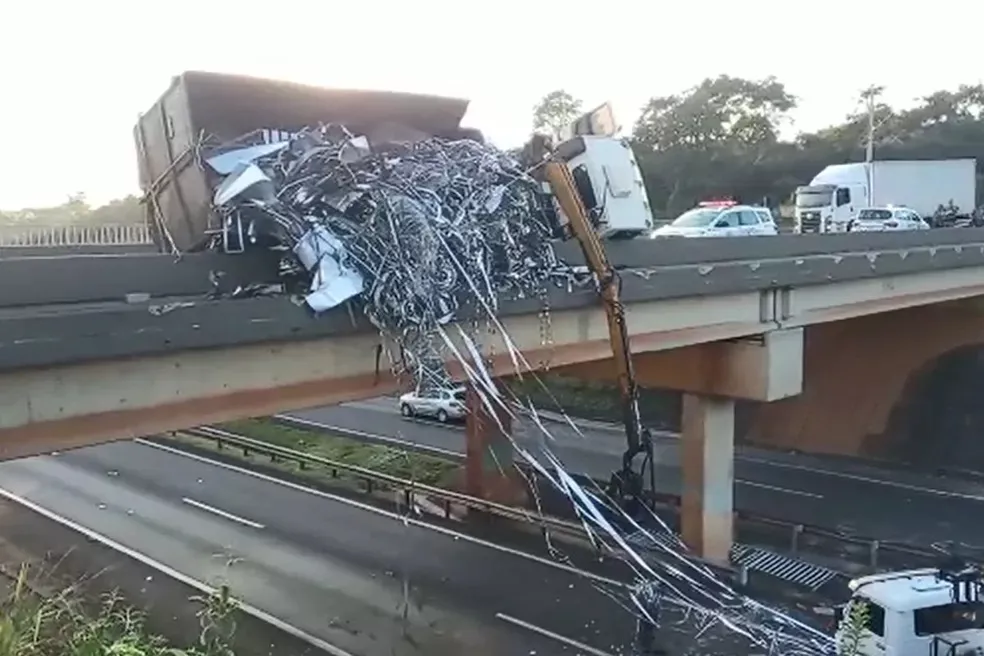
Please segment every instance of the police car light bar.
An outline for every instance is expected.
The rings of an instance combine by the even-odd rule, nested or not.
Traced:
[[[724,199],[713,199],[706,201],[698,203],[698,207],[728,207],[733,206],[738,204],[734,199],[726,198]]]

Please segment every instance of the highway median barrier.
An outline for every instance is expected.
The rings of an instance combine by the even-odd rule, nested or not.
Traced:
[[[246,457],[262,456],[280,471],[296,474],[307,484],[313,482],[333,488],[343,487],[362,495],[368,493],[396,508],[411,509],[437,520],[458,521],[477,515],[511,522],[543,532],[549,529],[554,537],[560,536],[584,542],[584,530],[569,513],[567,505],[548,488],[537,491],[538,509],[511,507],[479,499],[450,489],[463,456],[419,445],[393,446],[366,443],[366,435],[355,430],[305,428],[280,419],[251,421],[253,436],[230,430],[206,427],[184,432],[184,444],[219,454],[238,451]],[[839,586],[843,579],[881,570],[924,566],[935,563],[941,554],[915,546],[883,542],[805,524],[796,524],[736,510],[736,537],[743,545],[768,544],[769,550],[744,551],[744,562],[736,562],[734,568],[723,568],[721,572],[740,585],[770,573],[758,571],[758,564],[769,561],[781,580],[786,569],[803,570],[800,564],[821,563],[820,568],[836,574]],[[672,530],[678,530],[679,496],[664,494],[656,497],[658,511]],[[241,430],[242,421],[231,425]],[[319,454],[330,454],[344,461]]]

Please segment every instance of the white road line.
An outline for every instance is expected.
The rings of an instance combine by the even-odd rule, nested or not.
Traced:
[[[780,487],[757,482],[736,479],[737,484],[760,488],[769,490],[779,492],[803,496],[812,498],[823,499],[824,495],[817,493],[794,489]]]
[[[749,457],[742,457],[745,461],[774,467],[807,472],[877,485],[889,487],[936,496],[947,498],[957,498],[974,501],[984,501],[984,495],[978,495],[917,485],[845,472],[815,468],[804,465],[799,465]]]
[[[449,455],[460,459],[463,454],[451,450],[419,444],[408,440],[334,426],[311,420],[301,419],[287,415],[277,415],[274,417],[283,418],[290,422],[295,422],[327,431],[336,430],[357,434],[383,444],[391,444],[411,448],[417,448],[425,452],[430,451]],[[786,488],[736,479],[736,483],[773,490],[774,491],[814,498],[825,498],[822,494]]]
[[[800,465],[751,456],[736,454],[735,460],[773,467],[801,471],[806,471],[816,474],[900,489],[948,498],[957,498],[975,501],[984,501],[984,495],[980,495],[893,481],[886,479],[823,468]],[[281,415],[290,420],[304,423],[329,430],[331,426],[315,421],[298,419],[290,415]],[[654,436],[670,439],[679,439],[679,434],[667,431],[653,431]],[[367,433],[361,433],[367,437],[383,440],[391,440],[395,443],[414,443]],[[582,430],[592,430],[591,426],[581,426]],[[813,496],[812,493],[799,492],[805,496]],[[448,453],[456,453],[443,449],[434,449]],[[356,408],[370,410],[375,408],[364,407]]]
[[[263,524],[241,517],[187,497],[182,497],[182,502],[192,506],[238,523],[258,529],[266,528]]]
[[[29,509],[45,517],[146,565],[177,581],[208,595],[214,594],[216,589],[203,582],[199,581],[120,543],[16,494],[0,487],[0,495]],[[324,641],[308,633],[241,600],[237,600],[237,606],[244,612],[333,656],[356,656],[351,653]]]
[[[227,463],[210,459],[200,455],[165,445],[138,438],[133,442],[207,464],[308,494],[316,496],[428,530],[499,552],[521,558],[592,580],[621,588],[630,587],[626,583],[597,574],[583,570],[517,549],[496,544],[471,535],[392,512],[361,502],[305,486]]]
[[[595,656],[614,656],[608,652],[603,651],[585,644],[581,642],[556,633],[535,625],[503,613],[496,613],[496,618],[519,627],[523,628],[547,638],[560,642],[576,649],[581,652]]]

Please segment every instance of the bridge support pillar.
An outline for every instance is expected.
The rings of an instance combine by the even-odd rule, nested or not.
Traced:
[[[468,384],[466,395],[466,443],[465,490],[470,495],[508,504],[520,503],[525,500],[525,488],[514,465],[514,448],[509,438],[512,430],[512,417],[505,409],[496,408],[498,420],[490,414],[473,385]]]
[[[733,537],[734,454],[734,399],[692,394],[683,396],[681,462],[682,475],[681,524],[682,539],[696,554],[712,562],[724,564],[728,563]]]

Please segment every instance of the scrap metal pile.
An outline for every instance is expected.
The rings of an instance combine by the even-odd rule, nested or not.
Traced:
[[[495,384],[475,337],[459,326],[481,322],[493,328],[507,345],[512,344],[496,316],[502,299],[544,297],[549,284],[567,284],[576,277],[571,266],[557,260],[552,244],[553,232],[541,188],[515,160],[495,148],[468,140],[450,141],[436,138],[379,148],[337,124],[310,129],[272,141],[267,131],[250,135],[209,154],[205,163],[222,177],[215,190],[214,207],[230,226],[243,226],[250,242],[287,249],[283,270],[304,280],[304,302],[317,313],[351,300],[400,351],[390,357],[423,386],[444,386],[450,381],[445,362],[457,358],[493,418],[514,407]],[[642,629],[659,624],[659,606],[669,604],[748,637],[761,651],[773,653],[833,653],[831,639],[794,619],[737,593],[696,560],[655,514],[632,519],[599,489],[589,489],[576,481],[549,450],[549,430],[537,421],[545,438],[538,454],[516,447],[538,472],[568,497],[590,536],[599,544],[624,557],[637,572],[637,583],[628,593],[612,591],[639,618]],[[536,375],[518,350],[510,347],[509,355],[519,375]],[[626,537],[630,532],[647,537],[646,550]]]
[[[493,148],[470,140],[447,141],[435,138],[409,144],[391,144],[386,150],[374,154],[364,136],[355,136],[339,125],[306,130],[288,141],[240,146],[208,159],[209,165],[227,176],[215,192],[214,206],[231,223],[242,221],[253,240],[271,240],[290,249],[295,257],[288,265],[301,266],[311,277],[305,303],[318,313],[358,296],[366,317],[400,347],[412,377],[426,385],[447,385],[440,327],[461,318],[462,305],[471,305],[471,316],[496,315],[499,298],[526,297],[543,289],[546,279],[561,271],[550,242],[550,228],[541,206],[543,197],[537,184],[512,159]]]

